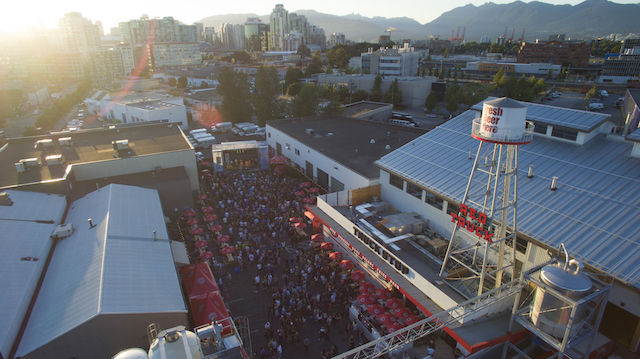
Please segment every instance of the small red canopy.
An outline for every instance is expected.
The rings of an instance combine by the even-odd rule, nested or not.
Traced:
[[[270,159],[270,164],[285,164],[286,162],[286,157],[281,155],[276,155]]]
[[[189,297],[200,295],[219,290],[214,277],[208,264],[206,263],[197,263],[182,268],[181,271],[182,277],[186,292]]]
[[[219,291],[216,291],[193,297],[190,298],[190,305],[194,323],[196,327],[201,325],[208,324],[215,320],[221,324],[224,328],[222,334],[225,335],[231,332],[230,328],[229,317],[225,304]]]

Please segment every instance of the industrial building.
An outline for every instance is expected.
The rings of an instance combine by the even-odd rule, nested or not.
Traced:
[[[151,322],[166,327],[187,323],[187,313],[179,282],[159,196],[156,190],[112,184],[97,190],[72,202],[64,219],[64,227],[52,232],[30,232],[41,244],[44,256],[35,259],[47,263],[42,282],[33,298],[11,298],[11,302],[18,299],[33,305],[24,318],[26,325],[17,338],[15,355],[6,357],[35,358],[109,357],[128,347],[147,347],[148,341],[142,334]],[[41,206],[34,194],[17,194],[21,191],[10,191],[18,208]],[[22,236],[9,237],[3,230],[3,242],[11,242],[12,251],[3,251],[3,256],[22,249]],[[59,206],[57,210],[48,215],[40,213],[40,218],[50,217],[54,222],[61,213]],[[31,265],[18,258],[8,258],[14,267],[16,262]],[[51,247],[50,259],[46,250],[46,246]]]
[[[266,124],[267,140],[272,154],[285,156],[290,164],[317,182],[320,186],[333,192],[370,186],[378,184],[379,172],[372,163],[385,154],[416,138],[426,131],[420,129],[376,122],[365,121],[339,116],[316,116],[314,117],[285,119],[270,121]]]
[[[176,217],[181,209],[193,206],[192,194],[199,189],[195,151],[179,128],[171,123],[162,124],[142,124],[134,126],[117,125],[106,129],[84,130],[72,132],[62,132],[48,135],[10,139],[0,155],[0,166],[5,170],[0,172],[0,190],[17,189],[76,196],[81,197],[99,187],[112,183],[133,185],[156,189],[159,191],[165,213],[169,217]]]
[[[511,328],[509,321],[514,303],[512,286],[503,287],[497,292],[488,291],[479,298],[461,285],[449,284],[456,277],[441,277],[441,269],[450,244],[454,251],[477,242],[477,234],[460,228],[452,238],[457,223],[454,216],[459,214],[474,163],[489,165],[492,158],[477,158],[478,141],[471,136],[474,121],[481,117],[483,103],[478,103],[466,112],[383,156],[374,163],[379,169],[379,191],[369,188],[327,194],[318,198],[318,206],[309,206],[309,217],[323,224],[325,239],[334,243],[383,287],[394,288],[401,292],[405,300],[429,316],[453,308],[457,320],[449,320],[450,316],[438,316],[450,343],[464,353],[479,353],[506,341],[518,342],[527,331],[517,324]],[[609,338],[632,351],[638,351],[640,332],[640,232],[632,219],[640,215],[637,204],[640,198],[636,182],[640,175],[638,143],[632,138],[612,135],[613,124],[608,115],[521,102],[519,107],[526,107],[526,120],[536,125],[530,143],[523,146],[516,155],[521,167],[515,172],[503,171],[517,177],[517,231],[507,243],[513,250],[515,261],[502,279],[503,285],[560,255],[559,247],[562,243],[571,257],[584,264],[588,272],[608,283],[611,289],[600,310],[599,334],[571,349],[578,350],[589,343],[592,349],[607,350]],[[480,306],[484,300],[494,302],[492,308]],[[498,270],[494,261],[489,267]]]
[[[585,42],[575,41],[538,41],[534,42],[523,42],[516,59],[518,63],[550,63],[565,66],[570,63],[573,68],[587,68],[589,57],[589,47]]]

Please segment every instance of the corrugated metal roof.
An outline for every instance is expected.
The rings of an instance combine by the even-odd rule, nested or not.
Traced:
[[[5,358],[8,356],[19,329],[48,254],[51,246],[50,236],[62,218],[66,207],[66,201],[65,196],[31,192],[9,190],[8,192],[13,202],[12,206],[0,206],[0,263],[0,351]]]
[[[172,256],[158,192],[152,189],[112,184],[90,194],[72,203],[65,222],[74,224],[74,234],[58,243],[18,351],[17,355],[23,356],[101,314],[120,314],[182,312],[186,311]],[[92,219],[95,228],[89,228],[88,218]],[[153,230],[161,241],[154,241]]]
[[[520,103],[527,106],[527,120],[532,121],[541,122],[546,124],[559,126],[589,132],[604,123],[611,115],[579,110],[556,107],[552,106],[518,101]],[[490,97],[470,108],[473,110],[482,111],[483,103],[497,99],[496,97]]]
[[[640,288],[640,227],[637,222],[640,217],[640,159],[630,157],[632,143],[625,141],[607,140],[605,135],[598,135],[582,146],[557,141],[536,135],[531,143],[519,147],[518,231],[556,249],[562,242],[566,244],[573,256],[592,266]],[[478,115],[473,111],[466,112],[385,156],[376,162],[378,166],[456,201],[461,202],[474,160],[468,160],[470,149],[477,149],[479,142],[470,136],[472,120]],[[558,189],[554,191],[548,190],[553,176],[558,177]],[[529,165],[534,165],[534,177],[530,179],[526,177]]]
[[[625,137],[627,138],[625,139],[633,141],[638,142],[640,141],[640,129],[636,129],[635,131]]]

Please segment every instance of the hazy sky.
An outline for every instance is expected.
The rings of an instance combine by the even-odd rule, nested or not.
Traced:
[[[259,15],[269,14],[277,3],[261,0],[217,1],[195,0],[160,0],[150,1],[112,0],[108,1],[72,0],[53,1],[49,0],[8,0],[0,17],[0,30],[12,31],[42,24],[47,28],[57,27],[58,19],[72,11],[81,12],[83,16],[94,21],[101,20],[106,34],[110,27],[116,27],[118,22],[139,18],[143,13],[153,17],[172,16],[183,23],[190,24],[207,16],[235,13],[255,13]],[[433,0],[400,0],[396,1],[380,0],[350,1],[327,0],[319,1],[294,1],[281,2],[288,11],[312,9],[324,13],[339,15],[358,13],[364,16],[405,17],[412,18],[423,24],[429,22],[445,12],[457,7],[472,3],[477,6],[488,2],[483,0],[453,0],[449,1]],[[550,0],[545,2],[556,4],[578,4],[583,0]],[[615,3],[637,3],[639,0],[616,0]],[[509,3],[514,1],[506,0],[495,0],[494,3]]]

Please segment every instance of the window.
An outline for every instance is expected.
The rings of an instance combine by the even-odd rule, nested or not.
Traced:
[[[285,146],[287,150],[290,150],[291,149],[290,144],[286,143]]]
[[[407,181],[406,193],[408,193],[417,198],[422,199],[422,188],[412,183],[408,182]]]
[[[399,177],[392,174],[390,174],[390,178],[389,183],[394,186],[402,190],[403,189],[404,181]]]
[[[299,149],[295,149],[295,154],[299,156],[300,154],[300,153]]]
[[[540,123],[535,123],[534,132],[537,133],[541,134],[546,135],[548,126],[546,124]]]
[[[332,192],[344,191],[344,184],[338,180],[333,177],[331,177],[331,188]]]
[[[456,204],[452,202],[448,202],[447,213],[449,215],[453,213],[457,215],[459,213],[460,209],[459,205]]]
[[[267,134],[269,138],[271,137],[271,133],[269,131]]]
[[[555,137],[569,140],[574,141],[577,139],[577,131],[573,130],[554,127],[553,127],[551,136]]]
[[[426,191],[426,195],[425,200],[426,203],[432,205],[432,206],[441,210],[443,206],[443,199],[432,192]]]

